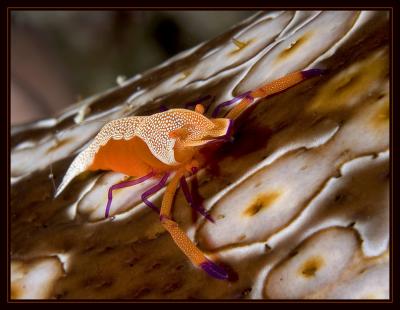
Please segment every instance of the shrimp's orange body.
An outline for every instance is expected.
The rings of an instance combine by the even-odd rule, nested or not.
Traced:
[[[226,138],[231,134],[232,122],[246,109],[253,103],[254,99],[271,95],[294,85],[309,77],[320,75],[323,71],[316,69],[295,72],[275,81],[220,105],[215,109],[213,117],[221,106],[226,106],[241,98],[241,102],[227,114],[226,118],[208,118],[203,115],[205,108],[201,105],[197,105],[194,111],[186,109],[173,109],[147,116],[135,116],[118,119],[107,123],[96,136],[91,144],[75,158],[66,173],[56,193],[57,197],[71,181],[82,172],[89,170],[108,170],[136,177],[136,180],[113,185],[109,191],[109,199],[106,210],[107,218],[112,198],[112,190],[137,184],[151,177],[163,175],[160,183],[142,194],[142,200],[160,214],[161,223],[171,235],[175,242],[194,265],[198,266],[217,279],[229,279],[227,272],[208,259],[191,241],[172,218],[172,208],[173,198],[180,181],[186,198],[190,204],[206,217],[211,220],[206,211],[195,204],[187,188],[185,176],[195,172],[206,163],[200,152],[205,145],[216,140]],[[165,193],[160,211],[150,202],[146,198],[164,186],[171,172],[176,173],[169,183]]]

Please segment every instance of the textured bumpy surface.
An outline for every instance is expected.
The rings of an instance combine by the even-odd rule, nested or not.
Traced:
[[[97,96],[91,97],[61,113],[59,117],[12,129],[11,172],[11,298],[111,299],[128,298],[198,299],[203,298],[239,299],[282,298],[389,298],[389,264],[390,260],[389,191],[390,182],[389,161],[389,12],[312,11],[302,12],[289,11],[257,14],[218,37],[184,52],[155,68]],[[140,202],[140,194],[158,182],[152,179],[129,189],[114,191],[112,218],[104,219],[108,188],[113,184],[127,179],[126,175],[115,173],[84,173],[74,179],[60,196],[54,199],[54,184],[59,185],[73,158],[89,144],[105,123],[123,117],[148,115],[158,112],[159,107],[182,108],[186,103],[209,94],[216,97],[209,102],[208,116],[217,104],[294,71],[311,68],[329,69],[329,74],[308,80],[273,97],[260,100],[256,108],[244,118],[235,138],[220,149],[206,168],[199,171],[199,192],[215,223],[193,215],[180,189],[175,200],[174,217],[192,239],[213,259],[236,275],[230,282],[216,280],[194,267],[176,246],[160,224],[157,215]],[[161,192],[149,199],[160,205]]]

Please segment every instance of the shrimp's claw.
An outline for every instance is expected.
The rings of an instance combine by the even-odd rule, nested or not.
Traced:
[[[271,82],[269,82],[246,94],[247,94],[238,105],[235,106],[226,116],[226,118],[235,119],[245,110],[253,103],[255,98],[264,98],[275,94],[283,91],[309,78],[325,74],[328,70],[320,69],[308,69],[310,70],[299,71],[293,72]]]
[[[199,265],[201,268],[211,276],[217,279],[222,280],[227,280],[229,279],[229,275],[224,269],[213,262],[207,259],[205,261]]]

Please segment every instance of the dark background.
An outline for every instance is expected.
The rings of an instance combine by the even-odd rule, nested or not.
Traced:
[[[124,76],[128,78],[153,67],[180,52],[219,35],[234,25],[255,13],[254,11],[11,11],[11,124],[18,124],[54,115],[69,105],[81,99],[115,86],[117,77]]]

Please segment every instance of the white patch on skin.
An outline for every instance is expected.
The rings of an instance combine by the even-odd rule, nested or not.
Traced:
[[[268,297],[274,299],[291,299],[303,298],[317,291],[330,284],[335,282],[350,263],[358,245],[356,236],[354,232],[343,229],[331,229],[318,233],[303,244],[294,256],[285,260],[282,264],[275,267],[268,276],[265,288],[265,292]]]
[[[357,11],[342,11],[333,12],[324,11],[315,18],[310,20],[307,24],[277,44],[251,68],[252,74],[249,74],[237,87],[236,92],[242,93],[250,89],[254,89],[268,82],[273,81],[291,72],[302,70],[318,57],[323,52],[328,50],[346,33],[351,29],[357,15]],[[307,50],[307,53],[295,52],[291,52],[283,58],[279,60],[279,55],[290,47],[295,42],[299,42],[304,37],[308,38],[302,43],[301,50]]]
[[[351,279],[340,284],[328,293],[326,297],[328,299],[389,299],[389,276],[390,272],[389,267],[389,263],[385,262],[368,268]]]
[[[44,299],[49,298],[54,284],[63,274],[63,269],[60,260],[56,257],[49,257],[47,258],[40,258],[27,262],[15,260],[11,261],[11,299]]]

